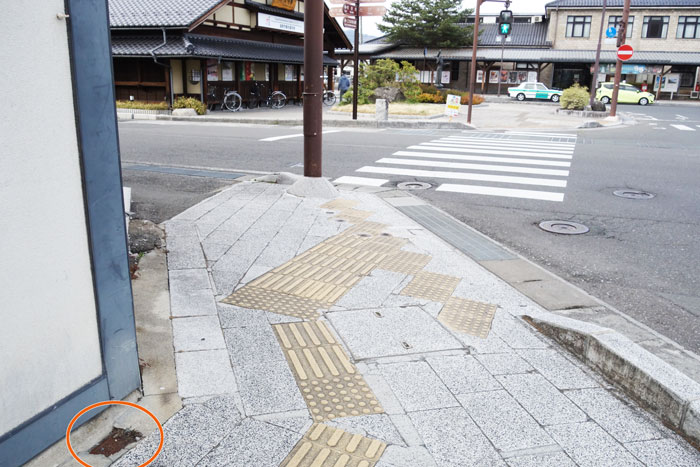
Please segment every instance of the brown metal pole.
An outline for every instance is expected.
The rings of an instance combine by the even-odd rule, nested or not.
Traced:
[[[353,59],[354,67],[353,90],[353,100],[352,119],[357,120],[358,91],[359,61],[359,18],[360,0],[356,0],[355,4],[356,8],[355,18],[356,24],[355,24],[354,47],[354,52]]]
[[[622,61],[618,58],[616,61],[616,66],[614,84],[611,106],[610,116],[616,116],[617,104],[619,90],[619,86],[621,77]],[[621,29],[618,33],[618,39],[617,44],[618,48],[625,43],[626,37],[626,32],[630,9],[631,0],[624,0],[624,6],[622,22],[623,27]]]
[[[467,119],[467,123],[471,124],[473,97],[476,74],[476,61],[477,51],[478,33],[480,10],[480,6],[483,0],[477,0],[474,27],[474,33],[472,55],[470,66],[470,74],[469,95]]]
[[[599,70],[600,59],[600,55],[602,43],[602,37],[604,28],[606,11],[607,0],[603,0],[601,22],[597,46],[593,75],[591,83],[589,105],[592,106],[594,101],[597,85],[597,81]]]
[[[303,100],[304,165],[304,177],[322,177],[322,104],[321,100],[323,80],[323,22],[324,6],[323,2],[317,0],[307,2],[304,17],[304,68],[305,74]]]

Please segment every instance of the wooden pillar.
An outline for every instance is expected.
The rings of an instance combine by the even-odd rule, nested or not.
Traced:
[[[171,67],[163,67],[165,79],[165,92],[166,94],[165,101],[170,103],[170,105],[172,105],[171,98],[171,86],[172,86],[170,78],[171,71]]]
[[[182,64],[181,68],[182,76],[182,95],[185,96],[187,95],[187,82],[188,84],[187,75],[187,66],[186,59],[182,57]]]
[[[207,75],[206,61],[200,59],[200,101],[206,105],[207,97],[207,84],[206,73]]]

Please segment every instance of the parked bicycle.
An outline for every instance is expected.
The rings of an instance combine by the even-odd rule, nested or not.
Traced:
[[[223,100],[223,103],[226,108],[227,109],[232,112],[235,112],[241,109],[242,103],[242,96],[235,91],[231,90],[226,93]]]
[[[257,83],[252,86],[250,93],[251,94],[248,106],[248,108],[253,108],[261,106],[271,107],[275,109],[281,109],[286,105],[287,101],[286,95],[280,91],[275,91],[268,95],[267,98],[262,98],[261,95],[264,94],[264,85]]]
[[[324,91],[322,98],[323,98],[323,104],[327,106],[331,106],[335,104],[336,100],[336,96],[334,92],[329,90],[325,91]]]

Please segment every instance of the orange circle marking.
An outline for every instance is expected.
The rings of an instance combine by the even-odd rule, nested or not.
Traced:
[[[66,432],[66,444],[71,455],[82,465],[86,467],[94,467],[80,459],[73,449],[70,440],[70,436],[72,428],[76,421],[85,413],[95,408],[107,405],[123,405],[135,408],[145,413],[153,419],[157,425],[160,433],[160,442],[156,451],[152,457],[138,467],[144,467],[152,463],[158,456],[163,448],[164,440],[164,433],[162,425],[155,416],[155,415],[145,408],[130,402],[118,400],[112,400],[95,403],[83,409],[75,415],[68,425]]]

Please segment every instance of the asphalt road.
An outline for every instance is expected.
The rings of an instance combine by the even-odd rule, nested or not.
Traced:
[[[433,188],[415,193],[456,217],[695,352],[700,352],[700,293],[698,289],[700,196],[697,183],[700,172],[700,154],[697,150],[700,133],[700,107],[658,106],[620,106],[620,111],[634,113],[639,122],[636,126],[568,132],[572,137],[509,135],[455,131],[413,130],[328,129],[324,139],[324,175],[335,179],[346,176],[385,180],[384,186],[415,180],[430,183]],[[227,179],[143,171],[143,165],[166,172],[183,167],[207,169],[229,176],[228,172],[279,171],[302,173],[303,147],[301,128],[207,124],[190,124],[130,121],[120,123],[120,136],[125,185],[132,185],[136,215],[161,222],[231,182]],[[571,166],[550,166],[544,170],[567,171],[567,175],[526,175],[512,183],[508,171],[522,171],[525,162],[515,161],[507,171],[488,172],[473,165],[511,152],[526,151],[528,146],[574,147],[571,159],[546,159],[557,164],[563,161]],[[483,138],[504,147],[487,153],[450,153],[436,165],[435,159],[395,156],[409,147],[423,145],[410,151],[438,151],[437,146],[448,147],[458,138]],[[561,235],[544,232],[537,225],[544,220],[568,220],[585,224],[591,231],[582,235]],[[636,189],[655,194],[655,198],[631,200],[613,196],[612,191]],[[493,191],[499,196],[435,190],[461,184]],[[542,187],[524,177],[559,180],[556,186]],[[500,196],[508,189],[516,189],[514,196]],[[475,140],[464,140],[460,144],[483,144]],[[451,179],[456,171],[468,179]],[[542,194],[562,200],[541,200]],[[261,140],[283,136],[287,138],[268,141]]]

